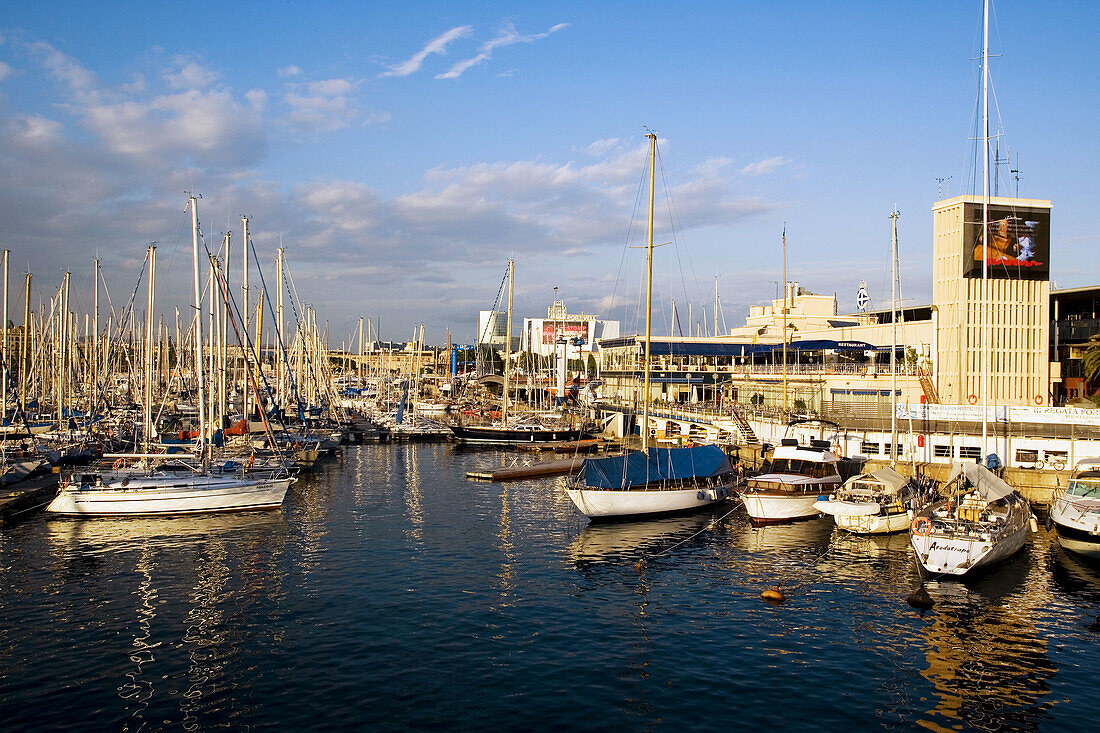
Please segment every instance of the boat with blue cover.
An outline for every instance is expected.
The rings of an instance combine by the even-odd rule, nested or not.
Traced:
[[[736,474],[723,450],[714,445],[678,448],[651,448],[618,456],[586,459],[579,472],[568,479],[566,491],[578,510],[591,519],[620,518],[690,511],[707,507],[730,497],[736,482]]]

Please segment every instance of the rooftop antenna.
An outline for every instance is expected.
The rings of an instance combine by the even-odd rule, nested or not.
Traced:
[[[943,196],[942,197],[943,184],[951,180],[952,176],[945,177],[936,177],[935,180],[937,181],[938,187],[937,198],[942,200]]]
[[[1018,152],[1016,156],[1017,162],[1015,168],[1010,169],[1010,174],[1014,176],[1015,182],[1015,197],[1019,199],[1019,182],[1020,178],[1019,173],[1018,156]]]

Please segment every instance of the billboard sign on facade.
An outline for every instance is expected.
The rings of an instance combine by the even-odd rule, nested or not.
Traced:
[[[560,335],[569,340],[579,337],[584,343],[588,343],[588,330],[590,321],[544,321],[542,325],[542,344],[555,344]]]
[[[1013,207],[992,204],[989,208],[989,237],[986,249],[988,276],[992,278],[1030,280],[1048,280],[1050,271],[1050,210],[1045,208]],[[963,234],[964,240],[963,276],[973,278],[982,276],[982,204],[969,202],[965,205]]]

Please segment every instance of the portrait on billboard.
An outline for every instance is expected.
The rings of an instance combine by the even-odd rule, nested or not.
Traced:
[[[967,204],[963,238],[967,244],[964,249],[964,275],[968,277],[982,277],[983,251],[986,256],[988,276],[992,278],[1035,280],[1048,280],[1050,269],[1050,245],[1049,236],[1050,214],[1048,209],[994,206],[989,206],[988,244],[982,248],[982,206],[978,204]]]

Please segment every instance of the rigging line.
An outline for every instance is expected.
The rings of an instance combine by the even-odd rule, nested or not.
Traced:
[[[620,306],[619,300],[620,294],[625,301],[626,295],[626,283],[629,278],[629,266],[627,258],[627,252],[631,247],[630,243],[634,236],[634,232],[637,225],[639,208],[645,186],[646,174],[646,166],[642,166],[639,175],[633,207],[626,231],[619,267],[612,293],[610,308],[611,314],[614,314],[616,308]],[[635,313],[634,323],[637,324],[637,317]],[[627,271],[624,275],[624,264]],[[623,288],[620,292],[620,283]],[[622,321],[626,322],[625,316]]]
[[[289,367],[290,362],[287,353],[284,341],[285,335],[273,309],[272,298],[267,295],[268,291],[263,273],[263,267],[256,267],[260,279],[261,291],[265,296],[264,300],[267,304],[268,310],[275,327],[280,353],[282,357],[282,364],[288,375],[290,388],[294,396],[301,416],[301,400],[296,383],[293,372]],[[244,245],[249,247],[253,255],[253,259],[256,263],[260,261],[251,236]],[[277,398],[281,401],[284,396],[280,394]],[[278,287],[282,288],[282,283],[277,283]]]
[[[683,233],[678,214],[663,164],[663,158],[658,147],[657,153],[660,167],[662,186],[665,196],[665,207],[670,222],[671,236],[677,255],[677,263],[680,274],[681,284],[685,297],[690,303],[691,299],[688,295],[683,267],[683,262],[680,256],[680,243],[676,236],[677,232]],[[690,269],[697,291],[699,286],[698,277],[694,269],[694,265],[685,247],[684,255],[688,260]]]
[[[738,509],[741,502],[740,496],[734,501],[734,507],[728,512],[709,523],[706,527],[703,528],[677,543],[657,553],[647,556],[650,558],[658,557],[682,545],[703,533],[712,529],[719,522],[733,514]]]
[[[207,250],[215,280],[221,286],[219,295],[223,298],[223,302],[229,307],[228,318],[243,352],[245,345],[256,360],[256,369],[267,393],[268,398],[272,398],[271,387],[263,373],[262,363],[249,335],[246,330],[243,341],[237,321],[243,322],[237,305],[222,271],[220,261]],[[265,410],[260,409],[261,420],[264,425],[270,447],[285,468],[285,461],[276,440]],[[261,397],[256,379],[252,372],[251,363],[245,358],[245,370],[257,404],[261,404]],[[277,414],[281,426],[285,432],[286,428],[281,416]],[[247,430],[248,414],[245,418]]]
[[[283,274],[284,283],[288,288],[287,292],[291,295],[290,304],[296,327],[295,340],[301,359],[305,361],[312,376],[312,363],[310,356],[306,330],[303,326],[303,318],[304,310],[298,297],[289,265],[284,265]],[[306,421],[300,392],[296,381],[292,377],[291,382],[293,386],[300,419],[306,427],[306,434],[310,433]]]

